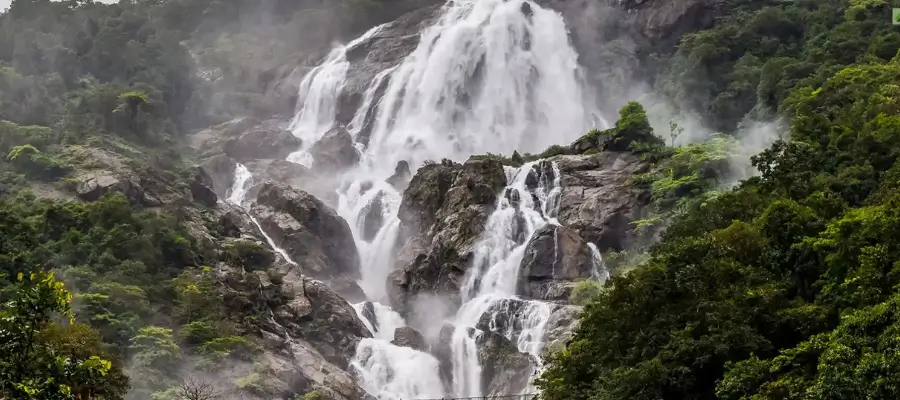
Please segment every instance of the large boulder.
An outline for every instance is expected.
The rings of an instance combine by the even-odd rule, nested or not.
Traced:
[[[414,329],[409,327],[402,327],[400,328],[396,328],[394,332],[394,338],[391,343],[397,346],[407,347],[426,352],[428,351],[428,346],[423,335]]]
[[[340,278],[358,279],[360,275],[359,266],[359,256],[349,224],[332,209],[310,194],[281,183],[269,182],[263,185],[251,210],[265,231],[272,237],[273,241],[296,261],[306,274],[323,279]]]
[[[202,168],[195,168],[192,181],[189,185],[193,200],[202,204],[208,207],[212,207],[216,205],[218,197],[212,188],[214,184],[212,177],[205,172]]]
[[[478,350],[478,356],[482,371],[482,392],[488,396],[503,396],[513,393],[521,393],[526,389],[535,367],[535,361],[530,355],[520,352],[512,342],[502,335],[487,330],[476,337],[476,343]]]
[[[275,126],[259,126],[246,131],[235,137],[229,139],[223,145],[224,153],[239,161],[273,158],[278,159],[285,158],[291,153],[299,149],[302,143],[300,139],[296,137],[288,130]]]
[[[286,393],[304,393],[316,389],[324,392],[329,398],[342,400],[371,399],[356,383],[354,377],[347,372],[357,344],[370,335],[349,304],[320,281],[300,276],[292,265],[282,263],[274,265],[270,270],[244,273],[221,262],[215,270],[223,287],[223,298],[226,309],[233,317],[256,322],[264,349],[262,355],[254,360],[253,370],[242,374],[254,373],[260,375],[260,384],[252,388],[254,395],[264,398],[279,398]],[[234,364],[233,368],[243,368]]]
[[[506,177],[503,167],[499,162],[487,160],[470,160],[463,164],[456,164],[449,161],[423,166],[413,178],[404,193],[399,212],[404,245],[400,252],[401,268],[393,272],[388,278],[388,292],[392,307],[404,316],[410,317],[411,305],[420,294],[443,296],[453,302],[458,302],[460,288],[488,217],[496,205],[498,192],[505,186]]]
[[[312,147],[309,152],[313,160],[312,166],[314,170],[326,172],[344,170],[353,166],[359,162],[360,158],[359,152],[356,150],[352,136],[347,129],[341,126],[336,126],[325,133]]]
[[[562,226],[548,224],[534,233],[527,245],[520,266],[520,270],[517,285],[517,293],[527,298],[546,300],[567,300],[576,281],[591,277],[595,262],[587,244],[576,231]]]
[[[212,184],[210,186],[219,197],[227,197],[229,191],[233,185],[237,164],[235,160],[224,154],[218,154],[203,161],[200,167],[203,171],[210,179]]]
[[[125,176],[109,171],[92,171],[77,177],[78,183],[76,187],[76,195],[81,199],[85,201],[94,201],[98,200],[103,196],[109,193],[121,193],[133,204],[140,204],[143,202],[145,193],[143,188],[140,184],[138,178],[130,176]]]

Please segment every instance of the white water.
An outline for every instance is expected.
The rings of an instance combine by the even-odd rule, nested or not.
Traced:
[[[592,99],[583,90],[575,51],[570,45],[563,17],[528,0],[451,0],[444,6],[440,19],[422,31],[419,46],[397,66],[376,75],[363,96],[362,103],[348,127],[356,139],[363,130],[367,113],[375,113],[366,145],[358,144],[362,157],[359,167],[339,176],[337,212],[349,222],[362,259],[360,285],[372,302],[386,302],[386,277],[396,267],[394,259],[400,222],[397,216],[402,193],[384,182],[399,161],[407,161],[413,172],[426,161],[447,158],[460,161],[473,154],[541,151],[550,145],[569,142],[604,120],[597,115]],[[515,238],[527,238],[543,225],[554,222],[560,182],[543,180],[537,192],[540,212],[535,210],[523,182],[530,166],[507,171],[509,188],[519,190],[521,202],[517,208],[502,198],[490,219],[463,293],[464,304],[454,317],[453,353],[454,397],[481,396],[480,368],[475,351],[475,338],[467,332],[496,301],[515,297],[516,279],[525,244]],[[381,399],[409,399],[444,396],[433,356],[389,344],[394,330],[377,329],[368,323],[376,338],[361,341],[354,364],[362,387]],[[378,26],[352,42],[331,52],[323,63],[308,74],[300,85],[298,109],[289,129],[305,144],[287,160],[310,166],[309,148],[334,125],[339,96],[346,83],[349,67],[346,52],[384,28]],[[538,356],[543,346],[542,336],[551,308],[546,303],[532,301],[516,316],[520,332],[501,331],[523,351]],[[382,226],[371,241],[362,238],[365,213],[375,199],[380,197]],[[376,88],[388,80],[384,96],[376,99]],[[378,303],[379,318],[393,312]],[[517,219],[524,221],[524,227],[517,227]],[[515,229],[526,231],[517,237]]]
[[[234,181],[228,197],[227,201],[243,209],[246,195],[249,189],[252,185],[252,175],[248,169],[241,163],[236,164]],[[289,263],[296,266],[297,264],[287,253],[286,251],[277,245],[272,238],[268,235],[254,216],[248,212],[246,214],[249,218],[256,226],[262,234],[271,248],[275,250],[280,255]]]
[[[455,329],[452,340],[454,395],[460,397],[479,397],[487,394],[482,393],[481,368],[477,355],[478,332],[470,334],[469,328],[475,326],[485,313],[492,311],[492,326],[498,318],[519,318],[523,329],[517,336],[512,328],[515,324],[511,321],[505,324],[508,328],[503,334],[517,344],[519,351],[525,352],[539,359],[543,344],[543,333],[551,313],[550,306],[544,302],[523,300],[527,304],[521,314],[503,313],[504,307],[493,307],[504,299],[515,299],[519,268],[528,241],[535,231],[550,223],[555,223],[555,206],[560,193],[558,169],[553,165],[551,171],[541,171],[538,187],[533,192],[526,188],[526,179],[536,163],[528,163],[517,169],[507,167],[507,186],[504,193],[518,193],[518,201],[516,205],[505,195],[498,199],[496,209],[489,218],[462,291],[463,304],[454,320]],[[535,193],[538,204],[534,204],[531,193]],[[552,173],[555,179],[547,179],[547,172]]]
[[[312,159],[308,153],[310,146],[332,127],[337,113],[338,98],[346,82],[347,72],[350,65],[346,56],[347,50],[371,37],[380,30],[382,26],[377,26],[358,38],[344,46],[336,48],[329,53],[321,64],[306,74],[300,84],[298,96],[298,110],[289,127],[293,134],[302,140],[302,148],[288,156],[287,160],[310,167]]]
[[[433,356],[427,353],[409,348],[396,346],[390,343],[396,329],[405,326],[405,322],[399,314],[379,303],[373,303],[376,322],[369,321],[363,313],[364,302],[353,305],[359,317],[374,336],[372,339],[363,339],[357,346],[356,355],[351,364],[357,374],[359,384],[364,390],[382,400],[427,398],[432,399],[445,397],[439,371],[439,361]]]

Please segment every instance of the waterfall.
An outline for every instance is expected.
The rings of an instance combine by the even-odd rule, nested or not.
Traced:
[[[338,174],[337,213],[348,221],[362,259],[360,286],[376,307],[377,323],[400,327],[405,321],[379,302],[386,302],[386,278],[394,268],[400,223],[398,213],[403,191],[385,182],[400,161],[407,161],[413,171],[429,160],[448,158],[460,161],[473,154],[541,151],[551,145],[572,141],[602,120],[580,74],[577,54],[569,42],[567,29],[561,15],[530,0],[448,0],[436,21],[421,31],[418,46],[398,64],[376,74],[368,85],[348,127],[362,156],[358,167]],[[481,372],[476,347],[479,331],[472,329],[483,315],[501,300],[515,299],[518,270],[528,238],[544,224],[555,224],[560,190],[560,173],[555,165],[532,163],[517,169],[508,168],[506,193],[519,192],[518,202],[502,196],[489,220],[462,292],[463,304],[452,319],[453,393],[444,393],[433,355],[391,345],[393,329],[379,329],[361,315],[375,338],[361,340],[352,364],[363,388],[380,399],[402,399],[481,396]],[[310,166],[309,148],[335,123],[341,94],[348,81],[348,52],[386,28],[377,26],[349,44],[334,49],[321,64],[306,75],[300,85],[297,112],[289,128],[304,144],[287,160]],[[551,309],[549,304],[538,301],[525,301],[525,310],[511,317],[521,329],[500,331],[523,351],[538,358],[543,347],[542,337]],[[538,188],[526,188],[525,178],[536,165],[540,166]],[[373,236],[365,227],[374,214],[381,226]],[[361,313],[361,303],[353,306]]]
[[[237,163],[234,176],[234,181],[229,194],[227,201],[239,207],[243,210],[245,198],[248,191],[252,184],[252,175],[248,169],[242,163]],[[289,263],[296,266],[297,264],[289,255],[286,251],[276,244],[272,238],[267,234],[258,221],[253,215],[245,211],[246,214],[263,235],[270,247],[280,255]]]
[[[545,170],[535,163],[528,163],[517,169],[506,167],[508,184],[488,220],[481,241],[476,249],[473,262],[462,290],[463,303],[454,320],[455,330],[452,338],[454,395],[460,397],[483,397],[479,360],[477,354],[478,331],[472,333],[469,328],[475,326],[484,314],[493,310],[492,321],[502,317],[503,307],[493,307],[502,300],[515,299],[519,269],[528,241],[535,231],[550,223],[556,223],[554,205],[560,193],[557,167],[551,167],[555,178],[547,179]],[[522,331],[516,336],[511,328],[504,332],[499,332],[517,344],[518,349],[539,359],[542,348],[543,333],[551,312],[550,305],[540,301],[526,301],[526,309],[519,315],[506,315],[507,318],[521,318]],[[532,190],[527,189],[526,180],[531,173],[539,174],[538,187]],[[507,323],[508,328],[515,323]]]
[[[311,145],[332,127],[338,110],[338,99],[341,91],[346,83],[347,73],[350,64],[347,58],[347,50],[375,35],[383,26],[377,26],[345,46],[337,47],[328,54],[323,62],[305,75],[299,86],[298,101],[298,110],[289,126],[293,134],[302,140],[303,147],[288,156],[287,160],[310,167],[312,160],[307,151]]]

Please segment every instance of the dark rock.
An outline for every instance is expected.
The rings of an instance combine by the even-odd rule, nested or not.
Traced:
[[[320,139],[315,143],[309,151],[313,159],[313,169],[320,171],[337,171],[349,168],[359,162],[360,156],[354,145],[353,139],[350,133],[343,127],[339,126],[331,129]]]
[[[560,226],[549,224],[538,230],[533,234],[526,248],[520,266],[520,271],[517,286],[517,293],[524,297],[545,300],[567,300],[575,282],[592,276],[594,260],[586,242],[573,230]]]
[[[423,335],[414,329],[409,327],[395,328],[393,341],[391,343],[397,346],[413,348],[420,351],[427,352],[428,350],[428,346]]]
[[[233,185],[235,172],[237,163],[231,158],[224,154],[219,154],[205,160],[200,167],[206,175],[210,177],[211,181],[211,185],[209,185],[218,196],[224,198]]]
[[[450,162],[427,165],[419,169],[404,192],[399,214],[401,222],[401,231],[419,238],[407,241],[407,245],[415,245],[416,249],[401,249],[405,263],[399,272],[393,273],[388,280],[389,296],[392,307],[404,316],[411,317],[409,303],[421,293],[443,296],[454,302],[458,301],[460,288],[486,221],[496,204],[498,194],[505,185],[506,176],[502,164],[496,161],[473,159],[461,165]],[[429,243],[428,247],[422,248],[423,243]]]
[[[218,197],[212,189],[213,181],[211,177],[201,168],[196,168],[194,172],[194,178],[190,184],[190,188],[193,200],[209,207],[214,207],[218,201]]]
[[[385,181],[391,185],[398,190],[402,190],[404,188],[408,185],[412,175],[410,169],[409,165],[407,161],[399,161],[396,166],[394,174]]]
[[[478,336],[476,343],[478,347],[478,355],[482,370],[482,392],[489,396],[501,396],[511,393],[521,393],[527,386],[534,369],[534,361],[530,355],[520,352],[510,340],[499,334],[487,331]]]
[[[369,301],[365,301],[363,305],[362,312],[363,317],[367,319],[373,328],[373,332],[378,332],[378,322],[373,303]]]
[[[362,220],[362,236],[363,240],[370,241],[374,239],[383,224],[383,194],[379,193],[369,202],[361,212],[363,213]]]
[[[332,209],[308,193],[280,183],[267,182],[263,185],[251,212],[257,216],[259,222],[279,247],[283,248],[301,267],[305,273],[324,279],[339,277],[356,280],[359,276],[359,255],[349,225]]]

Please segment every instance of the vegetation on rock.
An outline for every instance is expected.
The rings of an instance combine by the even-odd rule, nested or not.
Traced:
[[[713,29],[687,36],[681,46],[674,71],[684,78],[686,91],[720,93],[704,105],[714,111],[712,118],[726,126],[751,110],[778,110],[791,121],[790,139],[779,141],[752,160],[760,176],[743,181],[733,189],[685,206],[641,265],[611,279],[606,289],[585,308],[578,330],[564,351],[547,356],[548,368],[538,383],[544,399],[613,399],[704,398],[753,399],[894,398],[900,396],[892,338],[895,332],[898,283],[895,264],[900,257],[897,171],[900,142],[897,81],[900,77],[899,36],[890,26],[890,7],[887,1],[811,2],[745,2]],[[657,198],[677,201],[703,178],[702,170],[716,170],[717,149],[704,167],[688,162],[699,175],[679,173],[677,163],[691,160],[695,149],[683,148],[673,158],[673,173],[646,179]]]

